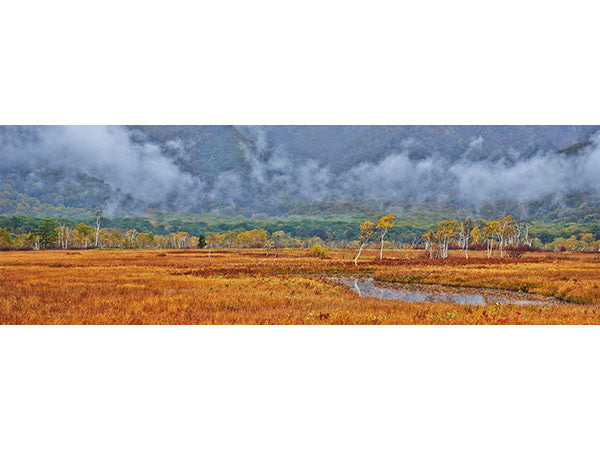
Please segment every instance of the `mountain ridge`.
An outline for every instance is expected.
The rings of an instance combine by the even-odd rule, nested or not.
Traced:
[[[555,173],[559,174],[566,157],[576,158],[593,146],[593,137],[600,127],[594,126],[237,126],[150,126],[130,125],[121,127],[0,127],[0,150],[4,156],[0,172],[0,214],[39,212],[53,207],[92,210],[100,205],[116,214],[141,213],[154,210],[265,212],[277,214],[307,208],[312,204],[364,204],[418,204],[438,198],[445,204],[453,194],[461,204],[465,181],[452,172],[471,170],[476,181],[478,172],[492,165],[503,173],[518,172],[524,164],[544,158],[547,165],[556,164]],[[454,178],[443,183],[434,180],[444,175],[444,165]],[[387,190],[390,198],[379,198],[378,189]],[[489,189],[490,202],[494,202],[495,189]]]

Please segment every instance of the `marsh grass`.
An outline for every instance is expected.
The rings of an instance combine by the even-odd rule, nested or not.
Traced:
[[[256,265],[262,254],[261,250],[226,250],[214,252],[209,262],[207,250],[170,251],[136,250],[78,252],[58,251],[26,252],[3,252],[0,256],[0,323],[5,324],[434,324],[600,324],[600,261],[596,255],[572,254],[554,258],[546,254],[528,253],[517,259],[487,259],[484,252],[473,252],[468,262],[457,253],[444,260],[430,260],[420,251],[386,251],[386,258],[379,260],[377,251],[369,249],[356,267],[353,262],[354,252],[330,250],[327,258],[312,258],[307,250],[281,250],[274,264]],[[430,303],[409,303],[360,297],[345,286],[319,275],[339,273],[373,276],[376,280],[410,282],[505,289],[551,296],[570,302],[551,306],[488,305],[482,306]]]

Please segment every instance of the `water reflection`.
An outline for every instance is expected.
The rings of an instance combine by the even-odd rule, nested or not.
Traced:
[[[521,305],[549,305],[556,302],[542,296],[530,294],[523,294],[506,291],[497,291],[484,289],[449,287],[434,285],[409,285],[397,283],[384,283],[376,282],[372,279],[361,279],[349,277],[335,277],[334,279],[348,286],[359,295],[363,297],[373,297],[391,300],[400,300],[410,302],[450,302],[468,305],[483,305],[491,303],[511,303]]]

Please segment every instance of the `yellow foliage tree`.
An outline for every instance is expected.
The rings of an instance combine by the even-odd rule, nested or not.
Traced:
[[[134,246],[135,241],[139,233],[136,229],[131,229],[126,232],[125,237],[127,243],[130,248]]]
[[[447,258],[449,246],[452,241],[456,235],[457,221],[442,221],[438,223],[438,230],[435,236],[438,243],[440,252],[439,255],[442,258]]]
[[[372,237],[375,226],[372,221],[365,221],[360,227],[360,246],[359,251],[354,261],[356,266],[359,257],[360,257],[362,251],[367,244],[371,237]]]
[[[499,225],[498,221],[490,221],[485,223],[482,234],[482,240],[486,240],[487,250],[487,257],[490,258],[492,254],[494,243],[494,238],[496,234]]]
[[[429,255],[430,259],[433,258],[433,245],[435,237],[435,232],[434,234],[433,230],[429,230],[427,233],[423,234],[422,238],[425,246],[425,250],[429,250]]]
[[[392,229],[395,223],[395,216],[392,214],[388,214],[380,219],[376,227],[379,230],[381,239],[380,260],[382,259],[384,243],[385,236],[390,229]]]

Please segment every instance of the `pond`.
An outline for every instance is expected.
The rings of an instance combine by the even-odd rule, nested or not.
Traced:
[[[400,300],[408,302],[450,302],[458,304],[471,305],[501,304],[510,303],[520,305],[550,305],[558,303],[554,298],[531,294],[525,294],[516,292],[481,288],[453,287],[438,285],[428,285],[382,282],[375,281],[371,278],[361,278],[342,276],[330,278],[348,286],[361,297],[373,297],[391,300]]]

